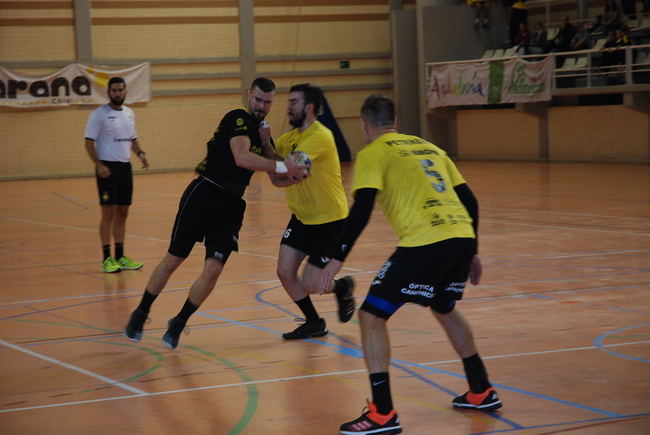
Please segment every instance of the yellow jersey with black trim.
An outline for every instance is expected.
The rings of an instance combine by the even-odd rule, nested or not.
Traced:
[[[342,181],[340,164],[337,150],[332,132],[318,121],[314,121],[308,128],[301,132],[297,129],[292,130],[279,137],[276,141],[276,153],[285,159],[292,151],[301,151],[306,153],[311,160],[311,175],[302,181],[285,189],[285,196],[289,207],[299,220],[306,225],[315,225],[327,223],[346,218],[348,214],[348,204]]]
[[[454,187],[466,182],[451,160],[443,150],[431,143],[416,136],[387,132],[363,148],[356,156],[353,186],[353,195],[359,189],[370,188],[379,190],[377,200],[381,204],[384,214],[399,237],[399,246],[406,247],[422,246],[452,238],[475,238],[471,217],[457,196]]]

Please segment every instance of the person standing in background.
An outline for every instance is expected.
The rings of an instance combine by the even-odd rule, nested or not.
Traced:
[[[122,77],[114,77],[109,80],[107,91],[110,102],[99,107],[92,112],[88,120],[85,131],[85,147],[90,158],[95,166],[96,179],[101,209],[101,219],[99,229],[103,257],[101,272],[111,273],[127,270],[136,270],[142,267],[143,263],[134,261],[124,254],[124,242],[128,212],[132,201],[133,185],[132,167],[130,161],[132,152],[138,157],[144,170],[149,167],[145,152],[141,149],[137,136],[134,112],[123,104],[127,95],[126,82]],[[115,245],[114,257],[110,253],[111,236]]]

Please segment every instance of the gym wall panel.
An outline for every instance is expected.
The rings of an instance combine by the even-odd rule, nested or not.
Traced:
[[[457,110],[457,129],[458,157],[465,159],[493,159],[516,160],[534,160],[539,158],[539,120],[533,116],[519,112],[513,109],[500,109],[496,110]]]
[[[121,26],[93,26],[93,49],[94,57],[100,59],[113,59],[118,58],[127,59],[194,58],[239,56],[238,29],[238,24],[222,24],[218,25],[204,24],[166,24],[164,25],[130,26],[126,28]]]
[[[620,106],[580,106],[578,107],[556,107],[549,109],[549,156],[551,160],[584,161],[639,162],[648,162],[650,158],[650,134],[650,115],[639,111]]]

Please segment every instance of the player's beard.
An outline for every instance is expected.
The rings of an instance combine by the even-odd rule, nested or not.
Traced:
[[[303,110],[298,118],[298,116],[294,115],[289,121],[289,123],[295,128],[299,128],[303,125],[306,118],[306,115],[303,108]]]
[[[111,103],[111,105],[121,107],[124,102],[125,98],[123,96],[122,98],[118,97],[114,97],[110,99]]]

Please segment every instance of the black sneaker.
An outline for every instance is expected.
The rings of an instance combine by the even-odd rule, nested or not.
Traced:
[[[368,411],[364,412],[360,417],[352,421],[345,423],[340,426],[340,433],[346,435],[371,434],[380,434],[384,435],[393,434],[400,434],[402,431],[398,415],[394,409],[388,415],[379,414],[374,403],[369,403],[368,407]]]
[[[309,321],[304,323],[291,332],[285,333],[282,334],[282,337],[287,340],[298,339],[310,338],[315,337],[320,337],[325,335],[329,332],[326,327],[326,323],[324,319],[321,318],[316,321]]]
[[[186,322],[177,316],[168,321],[168,328],[164,335],[163,334],[162,340],[165,346],[172,349],[176,349],[179,341],[180,335],[185,327]]]
[[[137,310],[133,311],[124,331],[125,336],[130,340],[138,343],[141,339],[143,331],[143,326],[146,322],[148,313],[146,313],[139,309],[135,309]]]
[[[492,386],[482,393],[479,394],[469,391],[464,394],[453,399],[452,403],[454,407],[469,409],[477,409],[485,411],[495,410],[502,407],[502,404],[496,392]]]
[[[340,285],[344,286],[344,291],[336,293],[336,297],[338,306],[338,315],[340,322],[345,323],[351,319],[355,310],[355,302],[353,294],[355,283],[351,276],[345,276],[339,280]]]

